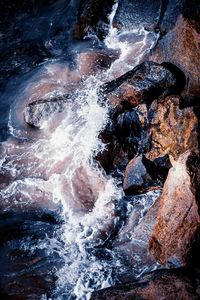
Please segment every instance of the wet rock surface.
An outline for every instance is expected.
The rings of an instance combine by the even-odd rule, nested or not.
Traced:
[[[47,121],[55,114],[63,112],[66,108],[69,101],[69,96],[60,96],[48,99],[44,99],[38,100],[32,103],[29,103],[24,110],[24,116],[25,122],[29,125],[34,127],[39,128],[43,125],[44,121]]]
[[[154,228],[159,207],[160,203],[159,197],[162,191],[161,189],[153,192],[152,191],[136,196],[130,196],[126,197],[127,205],[127,214],[125,222],[112,244],[113,249],[123,257],[124,263],[132,275],[132,279],[142,275],[146,270],[152,270],[156,267],[157,269],[159,266],[155,258],[150,254],[148,244],[149,246],[149,240],[151,236],[153,228]],[[127,282],[122,276],[121,281],[123,282]],[[126,279],[126,273],[125,276]]]
[[[99,37],[97,38],[103,39],[106,35],[108,32],[109,26],[108,28],[109,22],[109,21],[108,17],[111,12],[113,3],[115,2],[112,0],[104,1],[96,0],[98,1],[85,0],[81,0],[79,9],[78,14],[78,20],[76,26],[75,25],[74,35],[76,39],[82,39],[88,34],[94,34],[94,33]]]
[[[171,93],[175,90],[176,84],[176,77],[167,69],[163,66],[150,61],[149,62],[145,62],[113,81],[105,84],[101,89],[104,94],[106,93],[109,101],[112,105],[120,105],[124,102],[128,102],[133,107],[145,102],[149,103],[154,99],[162,95],[166,95]]]
[[[56,277],[53,267],[57,260],[57,266],[61,266],[63,262],[56,253],[48,255],[43,247],[36,247],[41,241],[52,237],[56,228],[58,230],[62,222],[59,218],[59,214],[54,214],[50,211],[44,211],[46,210],[29,213],[19,213],[9,212],[0,214],[0,231],[1,235],[0,242],[1,267],[0,274],[0,295],[1,299],[27,299],[31,297],[38,299],[42,297],[46,292],[49,296],[55,287]],[[22,247],[25,242],[27,247]]]
[[[188,300],[192,299],[196,300],[200,298],[199,287],[200,283],[199,279],[198,274],[194,273],[189,270],[185,269],[173,270],[162,270],[153,272],[149,274],[144,275],[143,278],[137,281],[123,285],[110,288],[100,291],[93,293],[91,299],[96,300],[104,299],[121,300],[132,299],[151,300],[155,299],[158,300],[162,299],[169,300],[177,300],[175,299]]]
[[[187,262],[187,254],[194,236],[199,229],[200,221],[198,197],[196,199],[196,193],[199,189],[198,185],[199,171],[199,159],[197,154],[189,152],[186,152],[180,156],[178,160],[171,169],[166,180],[160,200],[160,205],[155,226],[149,243],[149,247],[151,252],[157,260],[164,264],[179,266],[184,266]],[[193,172],[189,172],[191,168]],[[194,186],[193,180],[196,182]],[[188,165],[188,160],[191,163]]]
[[[62,276],[69,272],[69,277],[80,272],[75,278],[85,283],[76,286],[76,296],[71,290],[64,293],[64,297],[82,297],[84,290],[98,289],[115,283],[121,285],[94,293],[92,299],[200,299],[199,264],[200,218],[199,211],[200,187],[198,141],[199,119],[199,4],[195,1],[135,1],[119,0],[113,23],[117,33],[123,33],[117,42],[122,44],[133,43],[133,48],[129,55],[137,56],[137,45],[149,48],[151,44],[143,29],[146,40],[141,39],[141,35],[133,34],[134,28],[146,28],[158,42],[151,54],[143,57],[145,61],[123,75],[122,69],[108,76],[109,80],[121,76],[100,88],[99,104],[103,106],[109,104],[108,121],[102,132],[91,131],[96,121],[96,109],[92,110],[92,117],[88,125],[88,143],[80,145],[86,148],[95,133],[105,143],[105,150],[95,155],[95,171],[101,165],[106,173],[105,178],[116,180],[116,187],[127,195],[121,198],[116,193],[108,204],[101,196],[103,192],[111,193],[113,188],[111,184],[107,186],[98,173],[90,172],[80,166],[74,170],[67,169],[67,176],[71,176],[71,181],[63,181],[59,177],[71,162],[71,156],[59,161],[54,165],[44,159],[44,166],[40,164],[41,147],[36,147],[34,153],[27,151],[26,141],[7,143],[8,151],[0,163],[0,185],[2,189],[0,209],[8,212],[0,214],[0,253],[2,257],[0,275],[0,299],[42,299],[43,295],[52,299],[57,283],[56,271],[66,264]],[[109,15],[114,1],[93,1],[89,0],[73,1],[50,1],[44,0],[40,3],[1,1],[0,60],[0,87],[4,85],[8,78],[14,79],[9,87],[14,91],[18,83],[14,81],[15,76],[28,72],[49,58],[63,58],[69,67],[65,73],[61,67],[54,73],[50,67],[49,71],[55,79],[39,91],[45,93],[55,90],[54,82],[61,80],[66,85],[74,84],[72,92],[78,87],[81,92],[85,81],[90,77],[105,71],[121,56],[118,49],[107,49],[103,42],[112,20]],[[26,105],[24,112],[25,123],[38,128],[53,117],[65,112],[70,97],[65,89],[64,96],[40,97]],[[62,222],[54,214],[60,207],[60,203],[49,202],[61,196],[56,190],[56,198],[50,194],[54,181],[47,182],[52,172],[55,176],[57,184],[62,186],[61,192],[74,203],[74,209],[80,218],[66,229],[72,234],[67,238],[81,241],[80,256],[76,255],[76,248],[66,247],[66,240],[60,241],[60,227]],[[62,145],[50,151],[53,161],[67,151],[67,147],[60,152],[65,135],[55,136],[54,144],[58,142]],[[97,276],[105,268],[105,272],[112,271],[105,281]],[[170,268],[176,267],[180,269],[158,270],[149,274],[144,273],[164,268],[163,264]],[[81,114],[77,116],[75,127],[83,123]],[[78,157],[80,148],[75,144],[75,161]],[[80,262],[87,267],[75,263],[84,256],[90,258]],[[1,112],[9,105],[5,96]],[[42,189],[35,180],[42,177]],[[179,268],[186,265],[197,271]],[[87,136],[81,131],[79,141]],[[93,158],[91,152],[88,158],[89,166]],[[28,179],[28,189],[24,184],[23,179]],[[133,67],[129,56],[125,61]],[[64,262],[60,256],[65,251]],[[73,145],[73,130],[70,137]],[[88,249],[96,254],[92,257]],[[121,60],[118,69],[124,64]],[[72,259],[68,252],[73,252]],[[98,266],[99,256],[102,260]],[[88,101],[86,112],[90,105]],[[103,210],[103,216],[98,214]]]
[[[188,82],[187,88],[185,92],[193,95],[199,95],[200,90],[199,89],[199,53],[199,44],[200,34],[197,30],[189,20],[180,15],[176,23],[174,28],[170,31],[162,38],[160,40],[157,45],[153,51],[151,58],[154,61],[161,63],[164,61],[168,61],[174,64],[184,71]]]
[[[148,172],[146,165],[152,163],[149,161],[144,159],[146,158],[141,156],[136,157],[132,160],[129,163],[126,168],[124,175],[123,188],[126,195],[131,194],[135,194],[144,192],[152,189],[152,190],[161,188],[158,181],[156,181],[156,176],[151,176]],[[153,172],[153,162],[152,164],[152,174]]]

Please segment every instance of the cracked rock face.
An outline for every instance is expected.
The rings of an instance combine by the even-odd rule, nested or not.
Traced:
[[[157,220],[150,239],[149,246],[150,251],[152,254],[160,263],[165,264],[179,266],[184,266],[187,261],[187,256],[190,246],[195,234],[197,233],[200,223],[200,218],[199,209],[196,196],[198,188],[198,180],[200,175],[199,166],[199,157],[194,153],[188,151],[181,155],[178,160],[170,170],[166,181],[164,185],[163,192],[160,199],[160,207],[158,211]]]
[[[178,159],[179,155],[183,153],[188,150],[194,150],[198,149],[198,120],[192,108],[190,107],[182,109],[179,108],[179,97],[169,96],[163,101],[155,100],[152,104],[150,108],[149,115],[150,131],[151,141],[151,149],[147,155],[148,158],[152,160],[162,155],[169,154],[174,160]]]

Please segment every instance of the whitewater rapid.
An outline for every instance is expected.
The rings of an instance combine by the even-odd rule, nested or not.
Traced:
[[[14,97],[15,101],[11,107],[9,121],[10,138],[1,145],[0,175],[2,179],[0,185],[0,206],[2,211],[20,211],[27,212],[39,209],[49,209],[61,213],[63,224],[53,237],[38,241],[37,245],[22,245],[22,247],[29,247],[46,250],[47,255],[55,253],[62,258],[62,267],[54,270],[57,278],[55,291],[51,299],[90,299],[92,291],[114,285],[119,272],[124,272],[123,262],[117,252],[104,248],[104,244],[108,240],[118,223],[120,218],[117,210],[121,205],[123,194],[120,182],[115,178],[109,176],[95,159],[96,155],[107,147],[99,138],[99,133],[103,131],[109,119],[109,106],[106,102],[102,107],[98,100],[98,89],[102,84],[119,76],[128,71],[143,60],[148,51],[153,47],[157,40],[157,36],[142,29],[119,33],[117,29],[112,27],[112,23],[117,7],[115,3],[110,18],[110,30],[104,42],[107,47],[119,51],[119,58],[114,61],[110,68],[94,75],[81,75],[80,66],[77,66],[77,70],[71,70],[66,62],[54,60],[46,62],[37,68],[9,97]],[[58,95],[63,95],[70,92],[73,94],[65,110],[61,113],[44,122],[40,130],[31,129],[24,121],[23,112],[25,105],[40,99],[49,99]],[[144,209],[152,205],[153,201],[149,203],[142,203]],[[98,251],[102,252],[103,256],[96,255]],[[47,299],[44,294],[43,299]]]

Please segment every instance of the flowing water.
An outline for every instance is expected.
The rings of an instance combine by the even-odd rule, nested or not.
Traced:
[[[106,174],[100,165],[95,160],[96,155],[107,147],[99,138],[99,134],[105,127],[109,119],[109,105],[105,103],[102,107],[98,100],[98,88],[104,83],[117,77],[128,71],[144,59],[146,55],[155,44],[158,37],[152,33],[136,28],[128,32],[119,31],[112,27],[112,21],[117,8],[115,3],[110,18],[110,30],[104,41],[105,47],[119,51],[119,56],[111,65],[109,69],[99,71],[90,75],[82,70],[87,67],[87,59],[84,67],[78,57],[75,69],[68,62],[59,58],[46,61],[25,75],[18,76],[17,83],[14,89],[8,85],[6,92],[2,97],[2,102],[6,98],[10,105],[8,124],[10,135],[1,145],[0,170],[0,205],[2,213],[27,214],[44,211],[59,215],[59,224],[53,226],[51,234],[45,233],[33,240],[31,236],[32,232],[22,238],[14,245],[8,247],[33,254],[37,253],[37,259],[33,261],[31,267],[26,265],[20,272],[24,274],[46,268],[45,275],[41,272],[41,276],[53,276],[53,288],[50,295],[44,292],[40,292],[40,299],[90,299],[92,291],[111,286],[118,282],[128,268],[117,250],[106,246],[113,233],[118,230],[125,204],[121,183],[115,178]],[[41,129],[37,130],[30,127],[24,122],[23,110],[27,103],[68,93],[72,94],[66,106],[65,111],[44,122]],[[150,199],[146,196],[138,198],[140,220],[159,195],[152,192]],[[16,281],[16,270],[3,270],[1,274],[2,282],[6,281],[6,276]],[[137,276],[145,270],[146,266],[135,267],[132,276]],[[52,263],[41,267],[41,262],[44,257]],[[72,49],[73,55],[77,55],[77,46]],[[38,299],[33,294],[31,299]]]

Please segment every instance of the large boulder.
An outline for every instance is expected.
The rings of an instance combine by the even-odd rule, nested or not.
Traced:
[[[189,250],[194,237],[197,233],[200,225],[200,214],[198,200],[199,202],[199,190],[200,168],[199,170],[200,162],[199,157],[194,153],[188,151],[182,154],[169,172],[160,200],[160,205],[155,226],[152,233],[149,244],[149,248],[152,254],[160,263],[169,265],[182,266],[186,264]]]
[[[183,109],[179,109],[179,97],[170,96],[163,101],[155,100],[150,107],[148,115],[149,115],[150,132],[149,133],[151,137],[151,149],[147,155],[148,158],[152,160],[160,156],[167,154],[171,156],[172,160],[177,159],[179,155],[183,153],[187,150],[196,150],[198,147],[198,119],[194,112],[192,107],[187,107]]]
[[[177,79],[175,74],[170,70],[166,66],[155,63],[151,61],[147,61],[137,66],[132,70],[126,73],[117,79],[112,81],[105,84],[101,87],[101,93],[106,94],[109,102],[114,106],[118,105],[119,106],[126,102],[127,102],[133,107],[145,102],[149,103],[153,100],[160,96],[167,95],[176,92]]]
[[[193,22],[187,19],[180,15],[176,23],[175,27],[164,36],[159,41],[157,45],[153,51],[150,59],[156,62],[161,63],[165,61],[168,61],[174,64],[184,71],[185,74],[188,79],[188,83],[187,88],[184,92],[194,95],[199,95],[200,91],[200,76],[199,78],[200,68],[199,64],[200,56],[200,47],[199,43],[200,37],[200,33],[194,25]]]
[[[91,300],[128,300],[132,299],[149,300],[178,300],[176,299],[185,300],[196,300],[200,298],[200,282],[197,274],[186,269],[177,269],[172,270],[161,270],[150,273],[145,275],[137,281],[101,290],[93,293]]]

